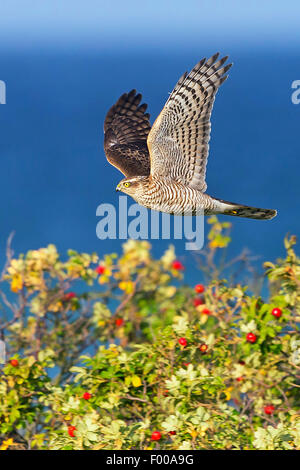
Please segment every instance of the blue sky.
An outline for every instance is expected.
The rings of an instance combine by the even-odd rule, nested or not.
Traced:
[[[55,242],[62,253],[71,247],[80,251],[97,251],[100,255],[122,249],[120,240],[102,242],[96,238],[96,208],[101,202],[115,203],[117,195],[112,191],[123,176],[105,160],[103,148],[103,120],[108,109],[121,94],[136,87],[148,103],[152,122],[160,111],[179,76],[203,57],[218,51],[229,56],[234,63],[229,79],[218,93],[212,117],[212,136],[207,174],[208,194],[224,199],[251,205],[278,209],[278,217],[270,222],[250,221],[246,219],[229,219],[234,225],[234,242],[231,254],[236,255],[244,246],[260,256],[259,265],[263,259],[273,259],[284,254],[283,238],[286,233],[300,234],[300,220],[298,216],[300,152],[299,135],[300,106],[291,103],[291,83],[300,78],[300,35],[299,31],[300,1],[256,0],[149,1],[44,0],[0,0],[0,78],[7,84],[7,104],[0,107],[0,151],[1,161],[0,184],[0,266],[3,259],[7,237],[12,230],[16,231],[13,247],[17,254]],[[176,242],[177,255],[195,265],[192,255],[185,252],[181,243]],[[155,254],[161,254],[170,241],[153,241]]]
[[[2,0],[0,8],[0,43],[2,47],[12,45],[22,47],[28,45],[38,47],[46,43],[59,44],[63,47],[69,45],[86,46],[100,48],[117,46],[122,48],[125,44],[137,47],[141,45],[161,47],[173,45],[192,48],[195,42],[208,41],[212,43],[225,44],[230,43],[239,46],[249,43],[260,43],[261,47],[280,45],[288,42],[292,46],[296,46],[300,40],[299,28],[300,0],[252,0],[247,2],[239,0],[189,0],[184,2],[180,0],[148,1],[128,0],[130,1],[71,0]]]

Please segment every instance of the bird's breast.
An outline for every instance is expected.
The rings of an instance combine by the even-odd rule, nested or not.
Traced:
[[[192,188],[179,184],[176,182],[167,182],[163,181],[154,181],[141,196],[138,202],[148,208],[159,211],[176,215],[186,214],[187,215],[194,215],[195,213],[206,209],[208,204],[207,200],[208,196]]]

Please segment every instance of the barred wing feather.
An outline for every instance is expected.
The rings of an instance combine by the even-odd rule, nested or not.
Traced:
[[[107,160],[127,177],[142,175],[147,177],[150,173],[150,159],[147,144],[147,138],[151,127],[149,119],[150,115],[146,112],[147,104],[140,104],[143,95],[136,93],[136,89],[128,93],[124,93],[110,109],[106,116],[104,126],[104,147]]]
[[[210,119],[215,96],[220,86],[227,78],[226,73],[232,64],[224,65],[228,56],[218,60],[218,53],[207,60],[203,59],[193,68],[189,74],[185,73],[179,80],[160,114],[153,125],[147,140],[150,155],[151,175],[158,177],[168,177],[186,186],[205,192],[207,186],[205,181],[207,157],[208,157],[211,124]]]

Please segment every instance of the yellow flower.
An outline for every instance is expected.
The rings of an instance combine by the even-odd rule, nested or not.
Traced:
[[[53,304],[49,305],[48,310],[54,312],[59,312],[61,309],[63,305],[61,301],[56,301],[58,302],[52,303]]]
[[[11,291],[15,293],[16,293],[22,289],[23,285],[23,283],[22,278],[20,274],[17,273],[13,275],[11,285]]]
[[[173,349],[174,349],[176,342],[173,340],[169,341],[167,344],[167,348],[172,350]]]
[[[26,276],[26,286],[28,286],[38,288],[40,289],[44,287],[45,285],[44,279],[43,278],[41,274],[41,272],[30,271]]]
[[[142,385],[142,383],[140,377],[139,377],[136,375],[135,375],[131,378],[132,384],[134,387],[138,387]]]
[[[15,383],[15,381],[13,377],[9,376],[8,375],[7,382],[9,387],[12,388],[14,387]]]
[[[124,291],[128,294],[132,293],[134,288],[134,285],[132,281],[124,282],[126,281],[121,281],[119,284],[119,288]]]
[[[3,441],[1,446],[0,449],[1,450],[7,450],[9,446],[14,445],[14,442],[12,438],[10,438],[8,439]]]
[[[172,244],[163,255],[161,259],[162,264],[164,269],[170,269],[171,265],[172,267],[173,260],[174,262],[176,258],[174,246]]]
[[[233,389],[233,387],[229,387],[224,391],[226,398],[226,399],[228,402],[231,398],[231,392]]]
[[[73,263],[74,264],[69,264],[67,267],[67,271],[69,276],[74,279],[79,277],[85,274],[85,270],[84,269],[81,265]]]
[[[16,275],[14,274],[19,273],[24,269],[24,261],[22,260],[12,259],[10,265],[7,270],[10,276]]]
[[[103,276],[99,276],[98,281],[99,284],[101,285],[106,283],[109,282],[109,277],[105,275],[101,275]]]

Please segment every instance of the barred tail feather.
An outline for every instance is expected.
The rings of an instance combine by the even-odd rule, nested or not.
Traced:
[[[218,199],[214,199],[220,204],[218,204],[220,212],[226,215],[256,219],[266,220],[274,218],[277,214],[277,210],[269,209],[257,208],[240,204],[233,203],[225,201]]]

